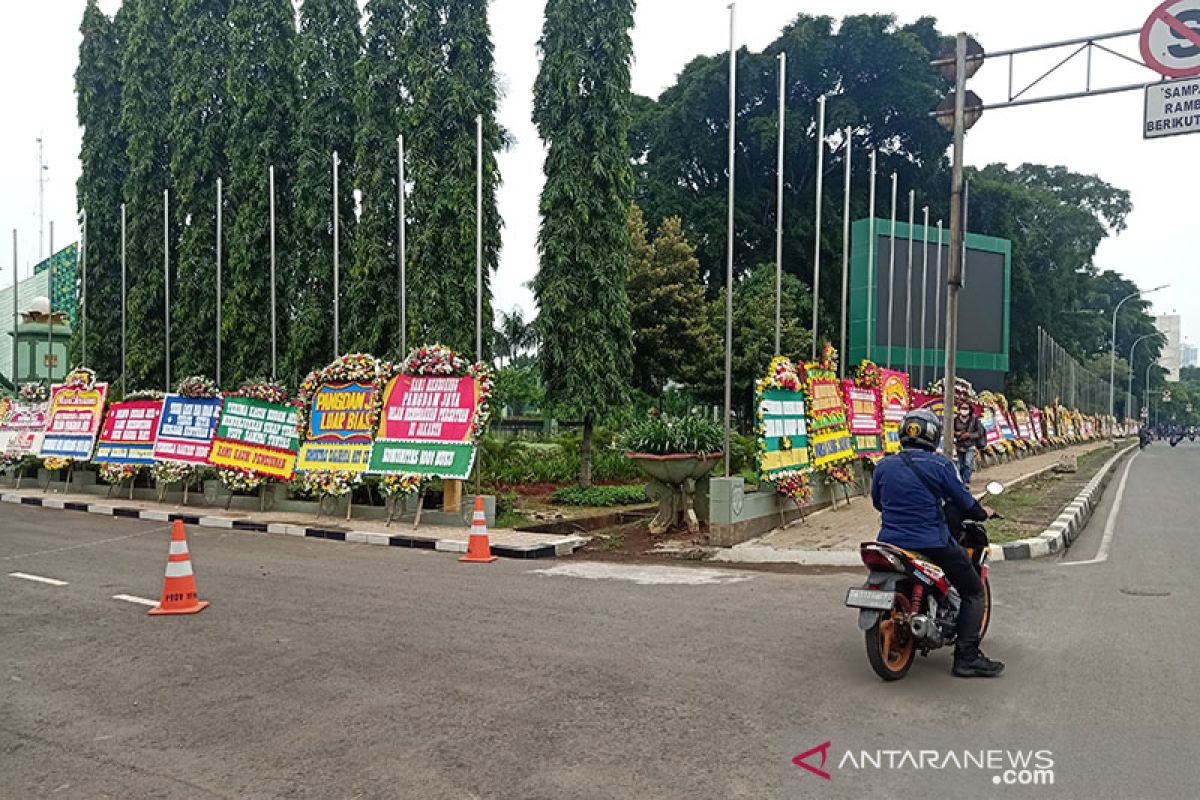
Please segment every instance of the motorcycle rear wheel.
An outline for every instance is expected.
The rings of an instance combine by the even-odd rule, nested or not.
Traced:
[[[980,641],[985,637],[989,628],[992,614],[992,596],[989,579],[984,577],[983,582],[983,614],[980,631]]]
[[[898,615],[911,613],[911,603],[905,594],[897,592],[895,596],[895,604],[891,611],[881,613],[879,618],[865,633],[865,642],[869,662],[878,676],[885,681],[894,681],[902,679],[910,669],[915,659],[915,651],[914,642],[910,632],[897,621]]]

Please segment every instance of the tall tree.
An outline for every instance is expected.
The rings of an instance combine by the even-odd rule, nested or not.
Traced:
[[[409,97],[404,70],[409,59],[408,32],[415,9],[414,0],[370,0],[365,7],[368,19],[363,56],[356,71],[358,89],[355,102],[358,124],[356,135],[354,164],[357,186],[362,194],[361,218],[357,221],[353,243],[353,260],[346,284],[343,328],[348,349],[372,352],[382,356],[393,354],[399,347],[397,200],[397,138],[404,129],[403,116]]]
[[[705,291],[694,250],[684,237],[682,222],[677,216],[663,221],[652,244],[646,241],[646,226],[640,209],[634,205],[631,215],[630,230],[633,257],[629,288],[635,351],[634,366],[634,386],[658,397],[668,380],[684,383],[697,381],[698,371],[707,367],[707,354],[719,348],[719,342],[707,314]]]
[[[107,379],[120,374],[120,315],[113,310],[119,308],[121,300],[120,265],[120,206],[127,167],[125,138],[121,130],[121,40],[119,26],[98,8],[96,0],[89,0],[82,17],[79,62],[75,75],[78,119],[82,129],[81,174],[77,182],[78,205],[87,215],[86,272],[86,306],[80,306],[86,318],[89,365]],[[80,362],[82,325],[73,328],[72,363]]]
[[[268,168],[275,166],[277,289],[278,342],[280,354],[287,336],[286,289],[286,232],[290,216],[291,142],[295,82],[293,52],[295,33],[294,12],[291,0],[231,0],[228,16],[230,58],[228,64],[229,123],[227,127],[226,152],[230,175],[229,289],[223,300],[223,340],[228,342],[228,384],[258,376],[271,374],[270,229]]]
[[[130,389],[163,387],[165,383],[164,336],[164,221],[163,192],[170,187],[170,84],[166,78],[170,73],[169,41],[171,29],[169,0],[127,0],[128,32],[122,52],[121,73],[122,84],[121,129],[125,137],[129,170],[122,188],[127,209],[127,230],[128,322],[127,329],[128,385]]]
[[[434,0],[421,5],[408,33],[407,88],[412,101],[403,124],[412,148],[411,261],[414,268],[409,290],[412,329],[418,342],[441,342],[464,354],[475,355],[476,297],[476,116],[483,117],[482,333],[485,358],[492,330],[490,276],[498,260],[501,222],[495,200],[500,178],[495,155],[504,144],[504,134],[495,121],[498,99],[493,47],[487,13],[488,0]]]
[[[174,258],[176,275],[171,296],[178,299],[179,312],[172,315],[172,370],[176,375],[215,374],[216,287],[215,274],[216,248],[216,180],[225,174],[224,134],[227,121],[226,64],[228,53],[228,34],[226,21],[230,0],[174,0],[171,45],[171,112],[170,119],[172,202],[173,221],[179,237]]]
[[[543,59],[536,82],[533,119],[546,146],[545,183],[540,199],[541,227],[539,235],[540,269],[533,286],[539,307],[540,359],[547,400],[554,407],[582,414],[584,425],[579,483],[586,487],[591,485],[592,433],[598,416],[625,403],[631,368],[632,344],[629,298],[627,292],[630,252],[627,223],[633,190],[629,151],[631,30],[634,0],[548,0],[539,48]]]
[[[339,252],[341,265],[350,266],[350,239],[354,217],[354,172],[353,168],[355,68],[362,47],[357,0],[305,0],[300,11],[300,30],[295,47],[299,96],[294,147],[297,171],[292,185],[294,201],[288,293],[288,305],[294,317],[287,345],[286,377],[296,383],[310,370],[334,358],[330,306],[333,289],[333,211],[332,152],[339,155]]]

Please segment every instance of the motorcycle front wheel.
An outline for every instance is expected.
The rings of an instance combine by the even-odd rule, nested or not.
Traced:
[[[895,681],[905,677],[915,659],[915,649],[912,637],[906,626],[899,622],[899,616],[911,614],[911,603],[905,594],[897,591],[894,605],[891,611],[881,613],[879,618],[865,633],[865,641],[868,659],[873,669],[880,678],[886,681]]]

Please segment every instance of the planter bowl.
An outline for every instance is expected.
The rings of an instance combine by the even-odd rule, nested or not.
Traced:
[[[625,456],[637,464],[639,468],[651,478],[665,484],[676,486],[680,486],[690,480],[698,480],[708,475],[724,457],[724,452],[708,454],[677,454],[663,455],[626,452]]]

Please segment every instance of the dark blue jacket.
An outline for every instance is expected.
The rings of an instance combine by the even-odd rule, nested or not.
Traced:
[[[966,518],[986,520],[986,514],[965,487],[951,461],[939,454],[917,449],[905,449],[911,456],[915,467],[938,489],[940,497],[936,497],[899,455],[888,456],[879,463],[874,473],[872,488],[873,505],[882,513],[882,524],[878,540],[911,550],[946,547],[952,539],[939,501],[945,499],[957,506]]]

